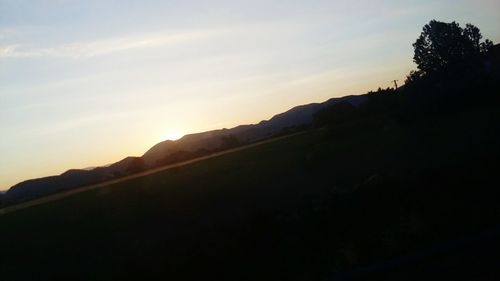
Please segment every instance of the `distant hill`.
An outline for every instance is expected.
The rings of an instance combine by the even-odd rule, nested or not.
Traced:
[[[7,191],[4,196],[4,200],[8,203],[12,203],[27,200],[56,192],[83,186],[111,179],[124,174],[134,168],[134,163],[141,160],[139,157],[127,157],[120,161],[106,167],[98,167],[91,170],[81,169],[71,169],[57,176],[52,176],[29,180],[16,184]]]
[[[228,147],[228,138],[231,138],[232,144],[247,144],[268,138],[284,132],[284,131],[296,129],[302,126],[310,125],[313,120],[313,115],[322,109],[328,107],[341,101],[345,101],[357,106],[365,100],[365,95],[356,96],[355,95],[338,98],[333,98],[322,103],[312,103],[295,107],[283,113],[273,116],[271,119],[262,121],[258,124],[246,125],[241,125],[231,129],[222,129],[187,135],[177,141],[164,141],[155,145],[142,156],[147,166],[154,166],[157,162],[172,154],[180,151],[184,151],[194,153],[204,150],[212,151],[221,150]]]
[[[259,141],[268,138],[302,129],[312,123],[314,114],[339,102],[347,102],[357,107],[366,100],[366,95],[352,95],[339,98],[333,98],[321,103],[313,103],[295,107],[283,113],[277,114],[270,119],[262,121],[257,124],[242,125],[229,129],[221,129],[187,135],[176,141],[166,140],[155,145],[151,148],[141,157],[127,157],[120,161],[110,165],[95,168],[77,169],[71,169],[57,176],[52,176],[24,181],[13,186],[3,195],[4,204],[11,204],[28,200],[54,193],[100,182],[127,175],[158,166],[179,162],[216,152]]]

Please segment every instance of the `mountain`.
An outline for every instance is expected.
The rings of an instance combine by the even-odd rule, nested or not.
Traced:
[[[91,169],[71,169],[57,176],[52,176],[24,181],[13,186],[4,194],[3,199],[7,204],[15,203],[66,190],[96,183],[131,174],[150,168],[182,161],[243,145],[255,142],[281,134],[296,130],[308,125],[312,122],[315,113],[340,102],[347,102],[357,107],[366,99],[365,95],[339,97],[333,98],[322,103],[313,103],[295,107],[283,113],[274,116],[270,119],[262,121],[257,124],[242,125],[229,129],[222,129],[187,135],[176,141],[167,140],[156,144],[140,157],[127,157],[116,163]]]
[[[353,95],[340,98],[334,98],[322,103],[312,103],[295,107],[283,113],[273,116],[271,119],[262,121],[257,124],[247,125],[241,125],[231,129],[223,129],[187,135],[177,141],[164,141],[157,144],[150,149],[142,156],[147,166],[153,166],[162,160],[177,152],[181,151],[196,154],[202,150],[215,151],[222,150],[231,146],[228,142],[239,145],[251,143],[271,137],[284,132],[288,129],[295,129],[310,124],[315,113],[322,109],[333,105],[339,102],[344,101],[351,103],[353,106],[357,106],[365,100],[365,95]]]
[[[71,169],[57,176],[52,176],[41,178],[28,180],[17,184],[10,188],[5,194],[5,201],[12,202],[24,201],[41,196],[65,190],[92,184],[115,178],[119,176],[134,172],[139,169],[133,169],[138,161],[143,161],[138,157],[128,157],[107,167],[98,167],[91,170],[81,169]]]

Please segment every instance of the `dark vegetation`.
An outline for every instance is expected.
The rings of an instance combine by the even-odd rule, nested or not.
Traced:
[[[360,105],[342,101],[318,110],[306,133],[260,146],[91,191],[57,201],[0,216],[0,240],[4,243],[1,251],[0,274],[5,280],[48,279],[68,277],[78,280],[158,279],[183,280],[417,280],[439,279],[497,280],[500,275],[498,264],[500,257],[500,193],[497,175],[500,156],[500,46],[483,45],[478,52],[462,54],[432,68],[410,74],[407,83],[399,89],[382,89],[368,93]],[[431,23],[423,31],[439,38],[440,31],[449,28],[458,33],[456,24]],[[420,37],[414,48],[419,48]],[[227,144],[236,144],[228,138]]]

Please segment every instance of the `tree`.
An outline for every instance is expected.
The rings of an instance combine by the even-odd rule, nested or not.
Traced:
[[[468,23],[465,28],[461,28],[457,22],[446,23],[433,20],[424,26],[421,34],[413,45],[414,49],[414,61],[417,65],[420,72],[423,75],[442,69],[449,65],[463,61],[468,58],[479,55],[486,52],[493,44],[489,39],[481,43],[482,35],[478,27]]]

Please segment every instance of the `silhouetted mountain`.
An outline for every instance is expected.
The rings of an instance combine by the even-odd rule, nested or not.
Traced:
[[[58,176],[52,176],[24,181],[15,185],[8,190],[5,195],[5,200],[8,202],[15,202],[27,200],[41,196],[61,191],[96,183],[135,172],[140,171],[143,167],[137,167],[137,162],[143,162],[139,157],[128,157],[120,161],[106,167],[98,167],[91,170],[77,169],[71,169]]]
[[[6,202],[14,202],[27,200],[48,194],[89,184],[108,179],[102,172],[101,170],[97,169],[91,171],[71,169],[58,176],[52,176],[29,180],[16,184],[7,191],[6,196]]]
[[[297,130],[312,123],[314,114],[320,110],[331,106],[342,101],[357,106],[366,99],[365,95],[353,96],[334,98],[322,103],[312,103],[295,107],[283,113],[273,116],[271,119],[262,121],[257,124],[247,125],[243,125],[230,129],[223,129],[194,134],[187,135],[176,141],[172,141],[168,140],[155,145],[142,156],[147,166],[154,166],[159,161],[166,158],[175,153],[182,151],[194,154],[202,150],[213,151],[222,150],[228,148],[225,141],[230,137],[239,144],[247,144],[275,136],[287,130]]]
[[[229,129],[222,129],[187,135],[176,141],[167,140],[156,144],[141,157],[127,157],[120,161],[110,165],[89,169],[71,169],[57,176],[52,176],[24,181],[13,186],[5,193],[4,200],[8,203],[19,202],[65,190],[92,184],[135,173],[152,167],[179,162],[216,152],[255,142],[284,133],[296,131],[312,123],[314,114],[339,102],[349,103],[356,107],[366,99],[365,95],[334,98],[322,103],[313,103],[295,107],[283,113],[274,116],[268,120],[262,121],[258,124],[242,125]]]

